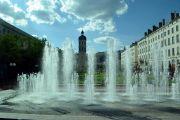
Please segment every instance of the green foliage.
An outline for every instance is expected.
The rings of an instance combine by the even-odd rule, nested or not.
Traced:
[[[106,73],[104,72],[96,72],[95,75],[95,84],[101,85],[104,86],[105,81],[106,77]],[[117,84],[123,84],[123,83],[125,79],[125,77],[124,77],[122,72],[119,72],[117,75],[117,82],[116,80]],[[79,73],[79,84],[84,84],[85,76],[86,73]]]
[[[86,73],[84,72],[78,73],[79,75],[79,82],[78,80],[79,84],[84,84],[85,76]]]
[[[43,48],[46,40],[40,40],[36,38],[33,38],[21,36],[17,36],[9,34],[4,35],[0,36],[0,62],[4,64],[8,64],[12,62],[15,63],[16,63],[17,67],[24,66],[26,66],[28,69],[28,66],[32,66],[33,65],[40,64],[40,62],[42,55]]]
[[[117,84],[124,84],[125,82],[125,77],[122,71],[120,71],[119,73],[118,71],[117,78]]]
[[[104,83],[105,77],[105,73],[103,72],[97,72],[95,75],[95,83],[98,84],[103,85]]]

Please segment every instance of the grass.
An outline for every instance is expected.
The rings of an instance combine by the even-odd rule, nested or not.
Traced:
[[[106,73],[102,72],[96,72],[95,75],[95,84],[102,85],[104,85],[106,77]],[[123,74],[119,72],[118,74],[117,72],[117,81],[116,79],[117,84],[123,84],[125,79],[124,75]],[[86,75],[85,74],[87,73],[79,73],[79,84],[84,84],[85,77]]]

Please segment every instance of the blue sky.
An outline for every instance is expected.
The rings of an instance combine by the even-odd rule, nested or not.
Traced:
[[[87,41],[88,47],[95,47],[99,51],[104,51],[106,48],[106,44],[102,44],[106,41],[110,39],[115,39],[119,41],[120,46],[124,45],[128,45],[137,40],[143,37],[145,31],[155,25],[164,18],[169,21],[171,12],[174,11],[180,12],[180,0],[0,0],[0,17],[10,23],[25,31],[30,34],[35,35],[39,37],[46,37],[50,41],[56,46],[61,48],[64,41],[69,37],[72,41],[75,49],[77,50],[78,44],[78,38],[80,34],[80,30],[83,29],[87,37]]]

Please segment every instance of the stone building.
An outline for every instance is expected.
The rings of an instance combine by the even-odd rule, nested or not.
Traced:
[[[81,36],[79,36],[79,46],[78,61],[78,71],[81,72],[85,72],[86,70],[86,63],[87,59],[86,52],[86,36],[84,35],[84,31],[82,30],[81,32]]]
[[[162,21],[160,21],[158,25],[154,25],[153,24],[152,29],[148,29],[147,32],[145,32],[143,37],[137,41],[137,46],[136,44],[137,50],[137,54],[134,59],[138,61],[139,65],[142,62],[144,62],[150,65],[152,65],[153,62],[155,58],[155,54],[158,58],[158,60],[161,66],[164,63],[168,64],[171,66],[178,66],[179,63],[180,65],[180,37],[179,39],[180,33],[180,18],[179,13],[175,12],[172,12],[171,14],[171,18],[167,23],[165,19],[162,19]],[[123,60],[125,55],[125,51],[123,51],[123,53],[121,55],[122,61],[121,61],[123,65]]]
[[[157,50],[158,49],[160,53],[160,60],[163,61],[163,59],[167,60],[167,62],[175,64],[178,64],[180,61],[180,38],[179,40],[180,32],[179,28],[180,26],[180,18],[179,13],[174,12],[172,13],[171,14],[171,18],[169,22],[166,22],[164,18],[161,22],[160,21],[158,26],[153,25],[152,29],[148,29],[148,30],[149,31],[145,32],[144,37],[139,40],[138,43],[138,60],[141,61],[145,61],[150,63],[154,60],[154,56],[153,56]]]
[[[35,38],[33,36],[29,34],[14,26],[8,23],[7,22],[0,18],[0,35],[11,34],[17,36],[22,36],[26,37]]]

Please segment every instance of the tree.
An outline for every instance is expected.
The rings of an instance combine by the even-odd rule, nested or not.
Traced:
[[[0,36],[0,74],[1,72],[0,77],[1,84],[3,80],[3,85],[6,84],[11,84],[16,82],[16,80],[17,74],[26,73],[37,72],[40,70],[41,66],[41,61],[43,50],[44,44],[45,46],[46,39],[41,40],[36,38],[21,36],[14,35],[10,34],[8,34]],[[15,66],[12,67],[11,64],[12,62]]]

